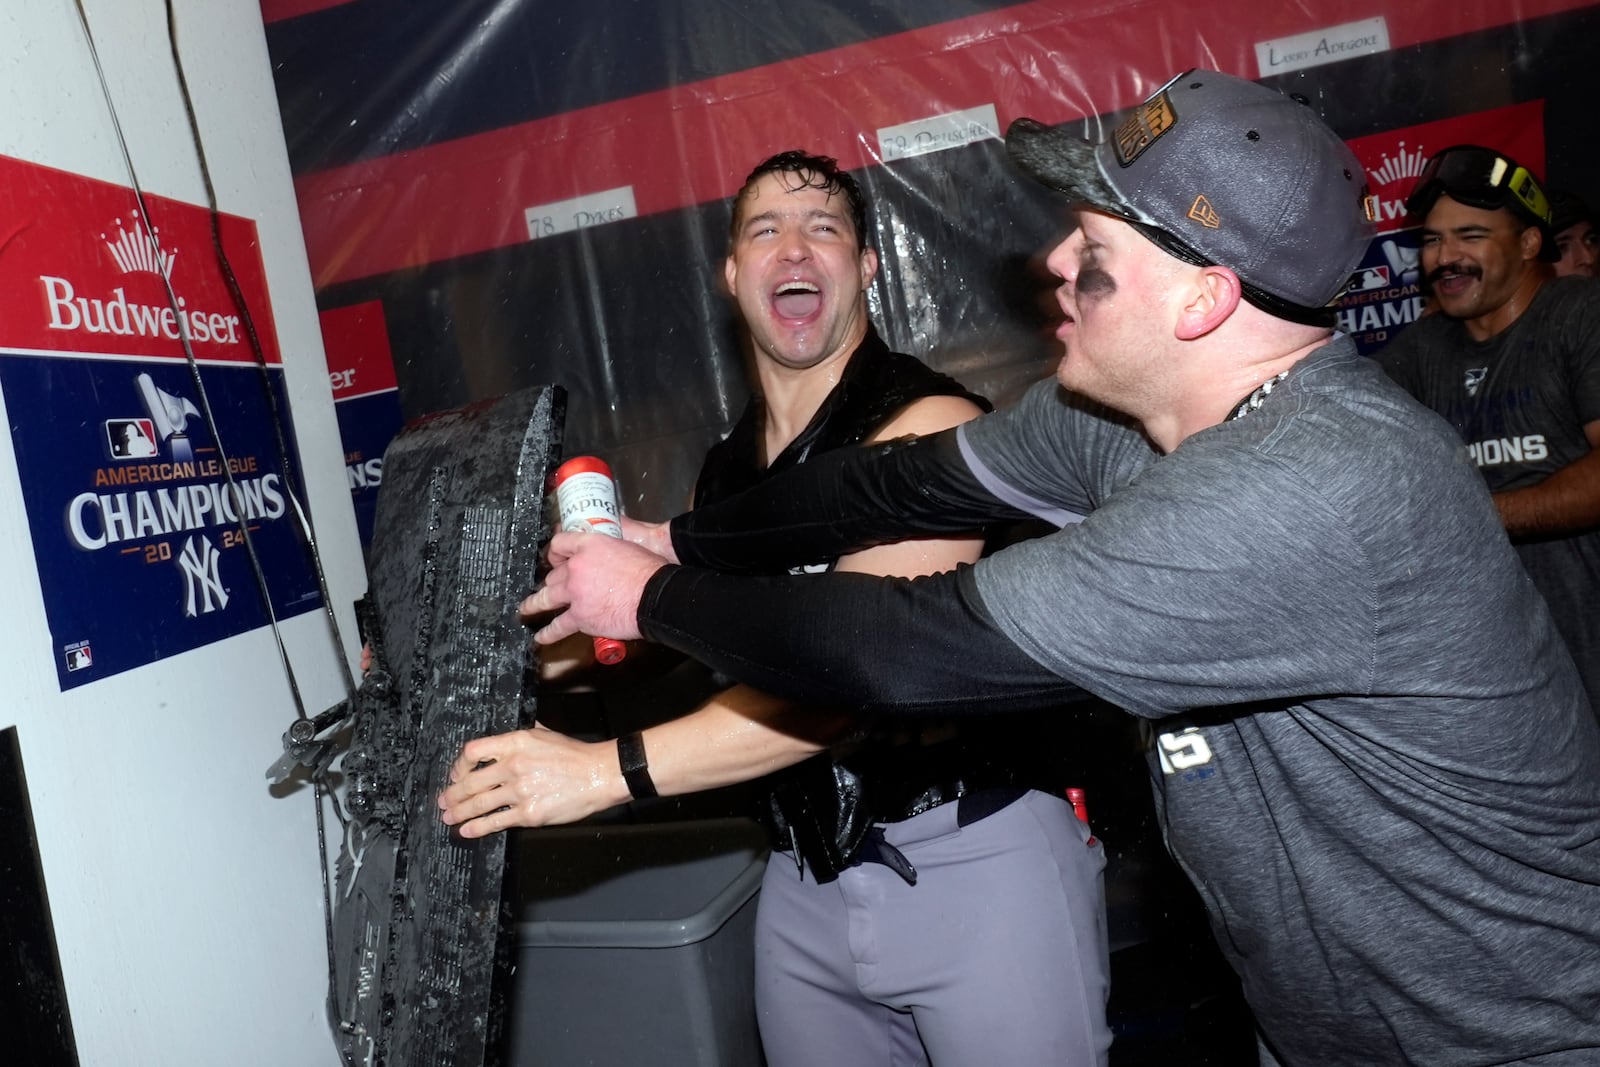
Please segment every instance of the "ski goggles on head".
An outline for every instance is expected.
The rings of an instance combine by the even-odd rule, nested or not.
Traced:
[[[1553,215],[1548,198],[1531,172],[1508,157],[1491,149],[1473,145],[1458,145],[1439,151],[1426,165],[1406,203],[1407,210],[1415,215],[1425,215],[1443,193],[1468,206],[1489,210],[1505,207],[1535,224],[1548,228]]]

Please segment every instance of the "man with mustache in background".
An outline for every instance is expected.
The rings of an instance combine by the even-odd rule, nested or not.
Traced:
[[[1423,282],[1437,311],[1412,325],[1376,357],[1397,382],[1456,426],[1492,493],[1501,519],[1537,589],[1542,593],[1583,677],[1592,704],[1600,715],[1600,613],[1594,606],[1600,587],[1600,292],[1589,279],[1556,278],[1551,267],[1560,254],[1553,236],[1551,204],[1530,171],[1500,152],[1476,145],[1460,145],[1438,152],[1419,178],[1406,208],[1422,225],[1421,258]]]

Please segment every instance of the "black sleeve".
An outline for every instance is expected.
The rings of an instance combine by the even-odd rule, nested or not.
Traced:
[[[863,548],[913,536],[970,532],[995,521],[1030,517],[996,498],[974,477],[960,453],[955,428],[928,437],[904,438],[878,445],[831,450],[738,495],[676,517],[671,524],[672,544],[683,564],[733,572],[772,571],[792,566],[829,561]]]
[[[663,567],[647,584],[639,609],[639,626],[645,638],[669,645],[738,680],[775,695],[805,703],[856,711],[913,714],[950,714],[1039,710],[1086,698],[1084,691],[1042,667],[998,630],[983,607],[968,564],[953,571],[918,579],[886,578],[849,572],[777,577],[734,576],[688,567]]]

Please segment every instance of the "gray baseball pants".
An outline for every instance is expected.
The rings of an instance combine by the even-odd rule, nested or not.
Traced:
[[[1111,1041],[1105,1011],[1110,975],[1103,885],[1104,853],[1064,800],[1034,791],[967,827],[958,827],[956,802],[884,827],[885,838],[917,869],[915,886],[881,863],[863,862],[824,886],[798,873],[793,856],[774,852],[765,874],[756,923],[756,1001],[768,1067],[962,1067],[996,1064],[1104,1067]]]

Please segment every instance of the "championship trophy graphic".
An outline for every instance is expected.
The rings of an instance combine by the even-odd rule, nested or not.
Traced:
[[[186,431],[188,418],[200,416],[198,410],[189,399],[168,393],[156,387],[147,373],[140,373],[136,379],[141,396],[160,439],[170,445],[173,462],[187,462],[194,458]]]

